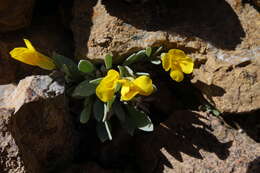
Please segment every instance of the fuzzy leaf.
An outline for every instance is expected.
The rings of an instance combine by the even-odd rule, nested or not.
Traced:
[[[100,142],[104,142],[109,139],[110,140],[112,140],[111,129],[111,128],[110,124],[106,121],[105,123],[100,122],[98,123],[97,124],[96,128],[97,134],[99,138],[102,141]]]
[[[93,80],[91,80],[88,82],[97,86],[101,81],[103,78],[102,76],[102,78],[98,78]]]
[[[113,105],[113,109],[115,113],[115,114],[122,124],[123,123],[124,123],[126,118],[126,114],[122,104],[122,102],[116,101],[115,102]]]
[[[127,105],[126,106],[128,113],[129,114],[131,119],[132,119],[138,129],[139,128],[140,130],[147,131],[153,131],[154,127],[149,117],[144,113],[138,110],[131,106]]]
[[[152,48],[151,47],[147,47],[145,51],[147,56],[150,57],[152,53]]]
[[[151,63],[156,65],[160,65],[161,64],[161,60],[159,59],[155,59],[157,60],[152,60]]]
[[[112,55],[108,54],[105,56],[105,63],[106,69],[108,69],[112,68],[112,59],[113,59]]]
[[[89,80],[84,80],[86,81],[81,82],[75,89],[72,95],[74,97],[85,97],[89,96],[93,94],[95,94],[96,86],[96,85],[89,83]]]
[[[123,65],[129,65],[135,62],[135,61],[137,57],[135,53],[131,55],[124,61]]]
[[[64,56],[58,54],[54,52],[53,55],[53,59],[57,67],[63,72],[67,75],[70,75],[71,77],[75,77],[79,75],[79,72],[76,64],[70,59]],[[68,70],[65,70],[64,72],[64,66],[66,66]],[[68,72],[69,70],[69,74]]]
[[[80,122],[84,124],[87,123],[90,118],[92,112],[93,100],[91,97],[87,97],[84,102],[84,108],[80,115]]]
[[[120,76],[123,77],[135,77],[133,70],[129,67],[127,66],[118,66],[118,68],[120,72]]]
[[[79,71],[86,73],[90,73],[94,71],[95,67],[94,66],[90,61],[86,60],[80,60],[79,64],[78,62],[78,67]]]
[[[105,124],[100,122],[99,124],[98,122],[96,128],[97,134],[101,142],[104,142],[109,139],[106,129]]]
[[[105,109],[104,111],[104,103],[102,102],[98,99],[96,99],[96,100],[93,107],[93,112],[94,116],[97,121],[101,121],[103,118]]]

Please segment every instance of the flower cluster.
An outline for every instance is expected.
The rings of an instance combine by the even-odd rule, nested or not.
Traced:
[[[107,102],[113,98],[115,94],[116,89],[118,85],[122,85],[121,88],[121,100],[124,101],[128,101],[135,97],[138,94],[145,96],[149,95],[153,92],[154,88],[153,87],[152,80],[147,76],[142,75],[135,79],[131,77],[125,78],[120,78],[120,77],[119,73],[115,70],[109,70],[106,76],[102,80],[96,89],[96,94],[100,100],[104,101],[102,102]]]
[[[149,96],[154,92],[155,88],[151,79],[149,73],[138,72],[134,73],[135,63],[143,61],[150,62],[157,65],[162,64],[163,69],[166,71],[170,71],[170,77],[177,82],[181,82],[184,78],[184,74],[188,74],[192,73],[194,65],[192,58],[188,57],[182,50],[176,49],[171,49],[166,53],[161,53],[160,57],[159,55],[163,47],[157,49],[149,47],[145,50],[141,50],[131,55],[120,64],[116,64],[120,72],[116,71],[113,62],[113,56],[108,54],[105,57],[103,65],[97,65],[97,66],[88,60],[80,60],[77,64],[71,59],[55,53],[52,58],[50,58],[37,51],[33,46],[29,40],[24,39],[26,47],[22,47],[14,48],[10,53],[11,57],[17,60],[30,65],[37,66],[46,70],[52,70],[56,69],[63,72],[67,90],[68,96],[71,97],[82,100],[82,110],[79,117],[81,123],[87,123],[91,118],[96,119],[97,123],[96,127],[98,136],[103,143],[107,139],[112,140],[111,126],[110,122],[112,121],[111,117],[115,115],[123,126],[132,136],[136,128],[145,131],[153,131],[154,128],[151,120],[147,114],[150,111],[145,111],[139,104],[138,99],[134,99],[137,95],[144,96]]]
[[[171,70],[170,75],[172,79],[178,82],[181,82],[184,78],[184,73],[187,74],[188,74],[192,73],[194,64],[192,59],[185,54],[182,50],[176,49],[172,49],[167,52],[169,53],[162,53],[161,56],[162,61],[162,65],[165,71],[167,71]]]

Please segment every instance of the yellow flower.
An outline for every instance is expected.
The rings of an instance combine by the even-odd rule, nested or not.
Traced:
[[[176,49],[172,49],[167,53],[162,53],[161,56],[162,61],[162,65],[165,71],[169,71],[171,69],[170,75],[172,79],[178,82],[180,82],[183,80],[184,76],[184,74],[182,73],[188,74],[192,73],[194,64],[192,59],[185,54],[182,50]]]
[[[104,101],[102,102],[107,102],[112,99],[115,93],[115,91],[119,77],[120,76],[118,72],[114,70],[109,70],[107,74],[101,81],[99,85],[97,86],[96,90],[96,94],[100,100]]]
[[[154,87],[153,89],[152,81],[149,77],[145,76],[141,76],[133,80],[125,79],[119,80],[119,84],[120,82],[122,84],[121,93],[121,100],[128,101],[130,100],[138,94],[145,96],[146,96],[150,95],[153,91]]]
[[[42,54],[35,49],[29,40],[25,39],[24,40],[26,47],[21,47],[15,48],[11,51],[10,52],[11,57],[17,60],[30,65],[37,66],[43,69],[49,70],[53,70],[55,67],[55,65],[52,59]]]

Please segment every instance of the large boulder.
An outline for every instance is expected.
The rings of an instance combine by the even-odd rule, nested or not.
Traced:
[[[75,0],[73,13],[74,17],[72,24],[72,29],[74,34],[76,51],[75,55],[79,58],[102,59],[104,55],[111,52],[116,56],[124,56],[138,50],[146,48],[148,46],[156,46],[163,45],[169,48],[178,47],[190,52],[205,52],[211,43],[219,47],[226,48],[234,48],[241,40],[239,39],[245,35],[236,15],[228,3],[224,1],[208,1],[204,0],[199,3],[191,1],[159,1],[153,0],[146,3],[127,3],[123,1],[108,0],[90,1]],[[228,16],[229,20],[225,20]]]
[[[7,85],[0,87],[1,91],[5,93],[1,95],[0,102],[0,125],[0,169],[4,173],[14,169],[14,172],[43,173],[54,169],[70,162],[73,156],[75,137],[73,134],[73,128],[71,118],[66,107],[66,102],[64,94],[64,87],[62,83],[53,79],[48,76],[30,76],[20,81],[20,82],[16,88],[12,85]]]
[[[29,25],[31,21],[34,4],[34,0],[1,0],[0,3],[0,32],[4,32],[16,30],[22,28],[23,28]]]
[[[195,63],[194,78],[193,82],[203,94],[204,97],[221,112],[230,113],[238,113],[249,112],[260,108],[259,76],[260,38],[260,15],[256,9],[251,5],[238,0],[216,1],[218,0],[208,1],[203,0],[198,3],[195,1],[180,0],[170,1],[163,1],[151,0],[144,3],[139,2],[129,3],[123,1],[105,0],[93,1],[89,2],[80,0],[75,0],[74,4],[72,28],[75,40],[75,56],[79,58],[88,58],[96,60],[102,60],[107,53],[113,53],[116,60],[148,46],[157,46],[162,45],[167,48],[178,48],[183,50],[190,56],[194,58]]]

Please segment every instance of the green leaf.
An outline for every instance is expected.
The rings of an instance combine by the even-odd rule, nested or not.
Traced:
[[[103,101],[102,103],[99,99],[96,99],[96,100],[93,107],[93,112],[94,116],[97,121],[101,121],[103,118],[105,109],[104,105]]]
[[[123,103],[119,101],[115,101],[115,103],[114,103],[112,108],[113,108],[114,111],[116,116],[117,116],[121,123],[124,123],[126,118],[126,114],[122,104],[123,104]]]
[[[96,89],[96,85],[89,83],[89,80],[84,80],[86,81],[81,82],[75,89],[72,95],[74,97],[85,97],[95,94]]]
[[[120,72],[120,76],[123,77],[135,77],[133,70],[129,67],[127,66],[118,66],[118,68]]]
[[[213,108],[212,112],[215,116],[219,116],[220,114],[220,112],[218,110],[214,109]]]
[[[86,60],[80,60],[78,64],[78,67],[79,71],[86,73],[90,73],[94,71],[95,67],[94,66],[90,61]]]
[[[112,55],[108,54],[105,56],[105,63],[106,69],[108,69],[112,68],[112,59],[113,59]]]
[[[88,108],[84,108],[80,114],[80,121],[82,124],[86,124],[88,121],[90,117],[91,111],[92,110]]]
[[[104,105],[104,112],[102,120],[102,122],[105,122],[107,120],[107,116],[109,111],[109,108],[107,104],[105,102]]]
[[[91,116],[93,102],[91,98],[89,97],[85,99],[85,106],[83,110],[80,115],[80,122],[83,124],[87,123],[90,118],[90,114]]]
[[[159,65],[161,64],[161,60],[159,59],[154,60],[150,61],[152,64]]]
[[[138,129],[145,131],[153,131],[154,127],[150,119],[145,113],[140,111],[136,109],[132,106],[126,105],[127,111],[130,116],[130,117],[133,121]]]
[[[65,74],[67,77],[72,76],[72,75],[67,65],[65,64],[63,64],[60,69],[64,74],[65,72]],[[67,81],[70,79],[66,79]]]
[[[124,65],[129,65],[141,60],[142,59],[146,57],[146,51],[144,50],[140,50],[140,51],[134,54],[133,54],[126,59],[123,64]]]
[[[70,59],[64,56],[58,54],[54,52],[53,54],[53,58],[54,62],[59,69],[67,75],[70,75],[71,77],[75,77],[79,75],[79,73],[76,63]],[[63,68],[66,67],[66,69]]]
[[[145,51],[147,56],[150,57],[152,53],[152,48],[151,47],[147,47]]]
[[[96,128],[97,134],[101,142],[104,142],[109,139],[107,131],[104,123],[100,122],[98,123],[97,124]]]
[[[107,133],[109,140],[112,140],[111,127],[108,121],[106,121],[104,122]]]
[[[153,56],[155,56],[159,54],[163,49],[163,46],[161,46],[154,52]]]
[[[99,84],[103,78],[102,76],[101,78],[93,79],[95,80],[91,80],[88,82],[97,86],[98,84],[99,86]]]
[[[123,84],[117,83],[115,90],[115,94],[116,93],[121,89],[122,85]]]
[[[123,65],[129,65],[135,62],[135,61],[137,57],[136,58],[136,53],[135,53],[131,55],[124,61]]]
[[[141,76],[150,76],[150,74],[149,73],[141,72],[136,72],[136,75]]]
[[[110,140],[112,140],[111,127],[109,123],[110,122],[105,121],[104,123],[101,122],[97,123],[96,129],[97,133],[98,136],[102,143],[103,142],[104,142],[109,139]]]
[[[134,134],[134,130],[135,132],[136,127],[135,123],[131,117],[127,115],[126,117],[125,115],[125,121],[126,122],[122,123],[123,128],[127,130],[127,131],[132,137]]]
[[[116,96],[113,96],[113,98],[107,102],[108,110],[110,110],[115,100]]]

